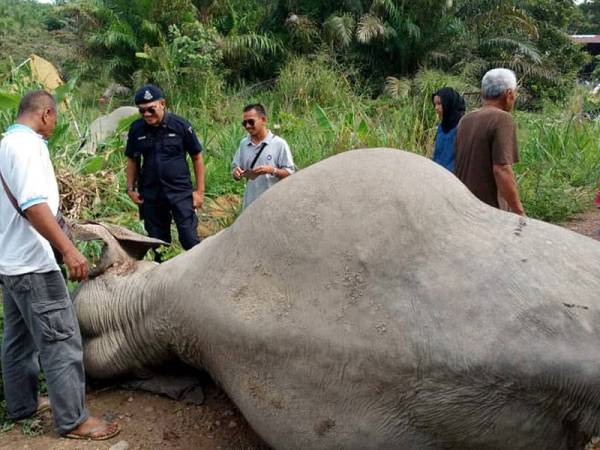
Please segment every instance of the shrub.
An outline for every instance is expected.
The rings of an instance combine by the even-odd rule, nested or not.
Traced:
[[[573,115],[565,117],[559,115],[551,116],[539,114],[522,113],[517,115],[520,131],[521,160],[516,166],[520,192],[527,214],[533,217],[552,222],[561,222],[577,212],[584,210],[591,200],[600,171],[600,154],[596,138],[600,129],[599,124],[595,121],[578,119]]]
[[[354,94],[349,82],[342,71],[334,69],[326,56],[321,55],[316,58],[298,57],[293,59],[283,67],[278,77],[276,91],[281,101],[281,105],[283,109],[297,108],[303,111],[312,110],[313,105],[317,104],[324,108],[335,107],[344,108],[353,102]]]

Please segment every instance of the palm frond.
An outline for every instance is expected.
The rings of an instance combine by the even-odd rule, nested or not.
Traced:
[[[415,23],[411,19],[406,19],[402,21],[401,28],[412,40],[417,41],[421,39],[421,28]]]
[[[483,10],[472,16],[466,17],[466,19],[471,25],[481,29],[488,29],[495,33],[500,29],[504,29],[511,30],[512,33],[519,32],[523,33],[534,40],[539,38],[539,33],[534,19],[529,16],[523,11],[513,6],[505,5],[500,7],[487,10]]]
[[[529,61],[517,57],[509,60],[502,60],[488,61],[487,70],[496,67],[505,67],[514,71],[521,79],[531,77],[537,77],[549,81],[556,82],[561,76],[555,71],[546,66],[533,64]]]
[[[392,76],[388,76],[385,81],[384,92],[394,99],[403,98],[407,97],[410,91],[411,86],[409,80],[401,78],[400,79]]]
[[[520,53],[529,59],[535,64],[540,64],[542,59],[537,49],[533,45],[508,37],[493,37],[480,42],[480,48],[485,49],[492,49],[490,50],[499,49],[508,50]]]
[[[534,20],[523,11],[514,7],[506,7],[500,10],[506,18],[513,23],[514,26],[519,28],[524,31],[533,39],[539,39],[539,32]]]
[[[104,44],[106,48],[110,50],[117,48],[128,48],[134,52],[137,48],[137,44],[134,36],[122,32],[116,31],[108,31],[104,37]]]
[[[252,33],[250,34],[227,36],[221,43],[221,48],[224,59],[235,60],[239,61],[245,59],[252,61],[258,64],[264,61],[265,55],[275,55],[282,51],[282,45],[279,40],[270,36]]]
[[[371,14],[364,14],[361,18],[358,24],[357,31],[356,30],[357,40],[361,43],[368,44],[377,39],[384,36],[386,31],[384,24],[380,18]]]
[[[157,40],[158,40],[161,34],[161,30],[159,24],[150,21],[146,19],[143,19],[141,23],[141,27],[140,28],[143,33],[148,36],[150,36]]]
[[[286,21],[286,24],[290,30],[290,34],[295,43],[300,45],[304,48],[309,48],[319,41],[320,37],[316,24],[306,16],[294,14],[291,14]]]
[[[329,16],[323,25],[326,35],[331,43],[337,44],[342,47],[347,47],[351,44],[354,32],[355,22],[353,18],[348,13],[340,16],[334,15]]]
[[[448,63],[452,61],[452,57],[449,53],[438,51],[431,51],[427,53],[426,59],[432,62],[436,65],[440,65],[444,63]]]
[[[395,0],[374,0],[371,5],[371,9],[370,10],[373,15],[390,19],[390,21],[395,22],[401,21],[402,15],[400,10],[397,6]]]

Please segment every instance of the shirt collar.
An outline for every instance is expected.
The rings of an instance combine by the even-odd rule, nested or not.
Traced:
[[[159,126],[162,127],[169,127],[171,120],[171,116],[170,112],[166,111],[161,122]]]
[[[269,130],[267,135],[263,140],[256,144],[253,143],[251,139],[250,135],[248,135],[248,146],[253,146],[257,147],[261,145],[263,143],[270,144],[274,137],[273,133]]]
[[[143,118],[140,119],[144,122],[143,123],[145,128],[149,130],[158,130],[164,128],[174,129],[171,125],[172,119],[172,115],[170,112],[166,111],[160,123],[156,126],[150,125],[143,120]]]
[[[25,132],[36,135],[38,137],[42,140],[47,144],[47,140],[45,140],[43,136],[35,132],[32,128],[28,126],[23,124],[16,123],[11,125],[5,130],[4,136],[6,136],[15,132]]]

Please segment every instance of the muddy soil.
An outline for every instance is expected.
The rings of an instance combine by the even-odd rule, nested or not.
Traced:
[[[34,436],[26,434],[28,429],[18,425],[6,432],[0,433],[0,450],[28,449],[33,450],[105,450],[126,440],[129,449],[173,449],[198,450],[233,449],[262,450],[268,448],[253,431],[223,391],[210,382],[205,388],[206,402],[200,406],[192,406],[152,394],[115,388],[90,389],[87,398],[90,411],[96,415],[103,415],[110,419],[116,418],[123,428],[121,434],[106,442],[77,441],[61,438],[53,431],[51,417],[48,412],[38,422],[40,435]],[[594,209],[580,215],[563,225],[572,230],[600,240],[600,210]],[[587,448],[600,450],[600,444]]]

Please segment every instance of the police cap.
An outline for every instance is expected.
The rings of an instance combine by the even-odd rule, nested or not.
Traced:
[[[156,100],[163,99],[164,95],[160,88],[154,85],[150,84],[146,84],[139,88],[136,92],[134,98],[134,103],[137,105],[152,102]]]

